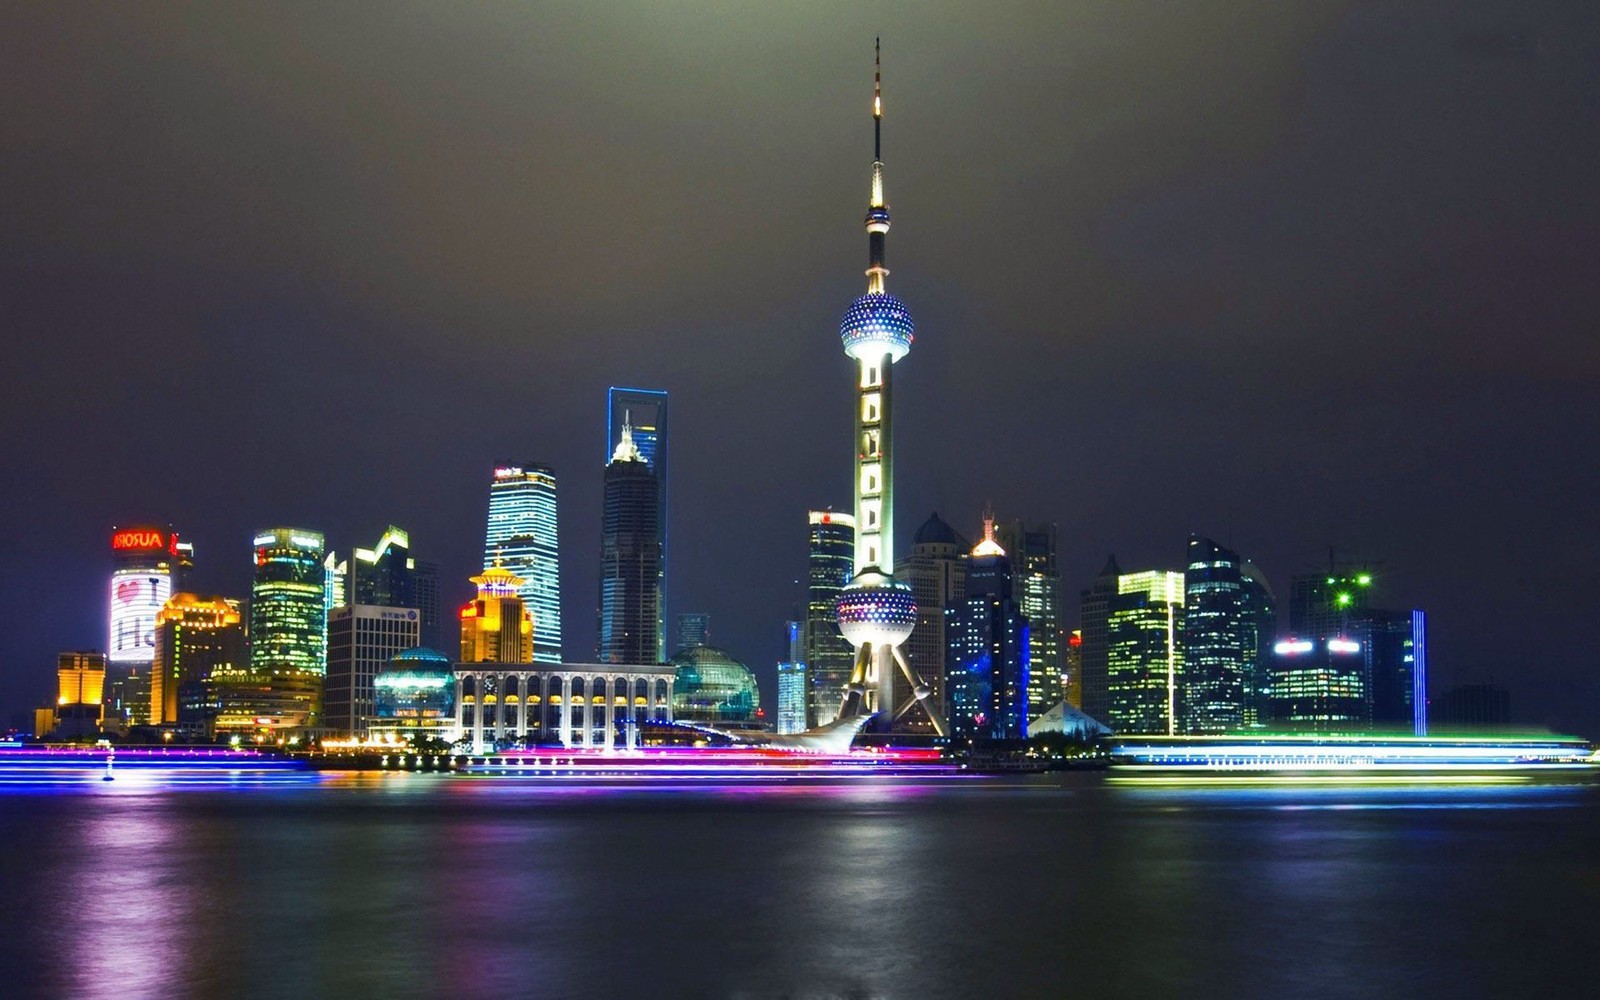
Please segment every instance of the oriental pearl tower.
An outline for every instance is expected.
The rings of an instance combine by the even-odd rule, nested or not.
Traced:
[[[873,107],[874,151],[870,200],[865,220],[869,241],[868,291],[849,306],[839,328],[845,353],[857,363],[854,456],[855,521],[854,576],[841,593],[836,606],[840,632],[855,649],[854,665],[838,720],[856,720],[882,730],[913,709],[925,713],[940,736],[948,736],[948,727],[926,684],[914,671],[899,647],[914,630],[917,609],[910,587],[893,579],[893,476],[892,365],[908,355],[913,339],[913,321],[904,303],[886,291],[885,243],[891,220],[885,200],[881,149],[881,53],[876,45]],[[896,672],[907,682],[897,699]]]

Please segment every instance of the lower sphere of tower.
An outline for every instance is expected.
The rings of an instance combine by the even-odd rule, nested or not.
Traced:
[[[909,587],[880,573],[864,573],[842,590],[836,604],[840,633],[856,648],[868,643],[894,645],[902,644],[913,632],[916,622],[917,606]]]

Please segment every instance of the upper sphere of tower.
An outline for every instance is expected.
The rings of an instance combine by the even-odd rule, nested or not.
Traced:
[[[840,336],[847,355],[856,360],[874,360],[889,353],[892,362],[897,362],[909,352],[914,334],[914,325],[909,311],[899,299],[885,292],[870,292],[855,300],[847,310],[840,325]]]

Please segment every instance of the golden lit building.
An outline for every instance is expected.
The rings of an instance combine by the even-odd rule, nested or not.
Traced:
[[[313,726],[319,716],[324,677],[318,671],[288,667],[257,671],[235,666],[214,671],[210,679],[211,696],[216,706],[216,715],[211,721],[215,735],[272,736]]]
[[[494,566],[471,578],[478,589],[478,597],[460,610],[461,630],[460,660],[465,663],[487,662],[504,663],[531,663],[533,658],[533,619],[517,589],[526,581],[502,567]]]
[[[66,737],[96,735],[99,731],[103,717],[103,702],[106,671],[106,656],[97,652],[68,651],[58,654],[58,695],[49,730]],[[36,715],[36,729],[43,720]]]
[[[155,630],[155,657],[150,679],[151,724],[158,725],[185,722],[204,724],[204,718],[180,719],[180,688],[189,686],[190,715],[209,715],[203,705],[210,702],[204,687],[215,671],[246,666],[243,620],[237,601],[216,597],[203,598],[193,593],[179,593],[168,600],[157,615]]]

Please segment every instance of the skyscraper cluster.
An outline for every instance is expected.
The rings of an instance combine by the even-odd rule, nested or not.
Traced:
[[[1423,611],[1380,611],[1371,600],[1378,578],[1370,568],[1334,563],[1328,572],[1292,577],[1287,629],[1280,628],[1276,596],[1256,564],[1202,535],[1189,537],[1184,569],[1124,572],[1113,557],[1080,597],[1082,710],[1120,733],[1177,735],[1275,731],[1427,733],[1426,623]]]

